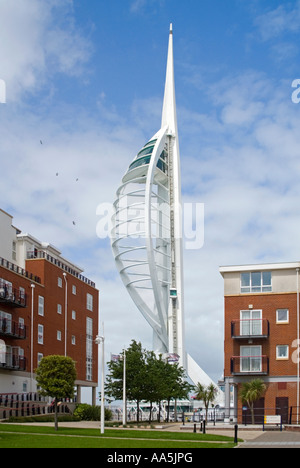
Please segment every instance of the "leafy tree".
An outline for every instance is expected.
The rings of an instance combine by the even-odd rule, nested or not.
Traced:
[[[168,400],[168,409],[172,399],[187,398],[192,387],[185,381],[185,374],[184,369],[177,364],[170,364],[165,361],[161,355],[158,358],[155,353],[142,349],[142,344],[132,340],[131,346],[126,352],[126,393],[128,400],[136,401],[138,412],[137,419],[139,423],[139,408],[142,401],[150,402],[150,411],[149,420],[151,423],[153,403],[158,403],[160,409],[162,400]],[[106,395],[121,401],[123,398],[123,359],[108,363],[109,371],[106,383]],[[159,412],[159,421],[160,419],[160,410]]]
[[[218,389],[212,384],[206,387],[204,386],[200,383],[198,383],[195,390],[196,390],[196,394],[195,399],[203,401],[205,406],[206,412],[205,420],[207,421],[208,414],[208,410],[210,403],[213,403],[215,399]]]
[[[188,399],[189,394],[194,387],[186,381],[186,377],[185,370],[176,363],[175,364],[165,363],[165,369],[164,373],[163,384],[165,387],[164,395],[163,399],[166,399],[168,402],[168,408],[167,421],[169,421],[169,412],[170,404],[171,400],[175,400],[175,408],[177,399]],[[175,411],[176,414],[176,408]]]
[[[251,411],[252,419],[252,423],[254,426],[255,422],[254,407],[254,403],[260,399],[264,394],[266,390],[266,386],[261,379],[255,379],[253,380],[242,384],[239,395],[243,403],[247,404]]]
[[[43,357],[36,372],[36,377],[37,383],[40,388],[39,393],[43,396],[47,396],[54,398],[55,412],[55,430],[58,431],[58,426],[57,409],[59,400],[67,398],[74,398],[74,386],[77,375],[74,361],[71,358],[57,355]]]
[[[139,410],[141,401],[144,400],[146,384],[146,359],[145,352],[142,348],[142,345],[133,340],[130,346],[126,351],[126,395],[128,400],[132,401],[136,401],[137,407],[137,420],[139,423]],[[123,381],[124,359],[116,361],[112,361],[108,363],[109,372],[106,383],[105,390],[107,395],[116,399],[117,400],[123,400]],[[124,356],[124,352],[120,354]]]

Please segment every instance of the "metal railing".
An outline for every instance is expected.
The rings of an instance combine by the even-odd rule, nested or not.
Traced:
[[[41,278],[33,274],[13,263],[1,257],[0,258],[0,266],[1,266],[20,275],[33,281],[40,284],[41,282]]]
[[[26,369],[26,357],[11,353],[0,353],[0,368],[3,368],[8,370],[12,370],[25,371]]]
[[[27,335],[27,327],[9,319],[0,317],[0,335],[13,338],[16,339],[26,339]]]
[[[233,356],[231,359],[231,375],[269,375],[269,356]]]
[[[94,288],[97,287],[95,283],[79,273],[74,269],[67,265],[65,263],[58,259],[41,250],[36,250],[32,251],[28,251],[27,254],[27,260],[42,259],[44,259],[57,266],[70,274],[86,284]]]
[[[237,339],[249,339],[253,338],[260,339],[258,338],[265,339],[269,338],[270,332],[270,325],[267,319],[245,319],[240,320],[235,320],[231,322],[231,334],[232,338]]]

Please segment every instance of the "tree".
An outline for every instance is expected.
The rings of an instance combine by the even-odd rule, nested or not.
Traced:
[[[131,346],[126,351],[126,392],[128,400],[136,401],[138,413],[137,418],[139,423],[139,409],[141,401],[146,401],[150,403],[150,411],[149,420],[151,423],[153,403],[157,403],[161,409],[161,401],[168,400],[169,406],[171,399],[187,398],[192,387],[185,381],[185,371],[177,364],[171,364],[165,361],[161,355],[157,357],[153,351],[149,351],[142,349],[142,344],[132,340]],[[123,398],[123,359],[108,362],[109,372],[106,383],[106,395],[121,401]]]
[[[208,416],[208,412],[209,404],[214,402],[216,395],[217,391],[218,391],[216,387],[212,384],[206,387],[204,386],[200,383],[198,383],[196,387],[196,394],[195,399],[203,401],[205,406],[206,414],[205,419],[207,423]]]
[[[254,407],[254,403],[260,399],[264,394],[266,390],[266,386],[261,379],[255,379],[253,380],[242,384],[239,395],[243,403],[247,404],[251,411],[252,419],[252,423],[254,426],[255,422]]]
[[[180,367],[178,363],[171,363],[166,362],[165,365],[164,375],[163,380],[163,384],[165,387],[164,395],[163,399],[166,399],[168,402],[168,406],[167,421],[169,421],[169,416],[170,404],[171,400],[175,400],[175,417],[177,412],[176,409],[177,403],[177,399],[188,399],[189,394],[194,387],[186,381],[186,376],[184,368]]]
[[[144,400],[146,384],[146,359],[145,352],[142,348],[142,345],[133,340],[130,346],[126,351],[126,395],[128,400],[136,401],[137,407],[137,420],[139,423],[139,410],[141,401]],[[117,400],[123,400],[123,365],[124,360],[121,359],[116,361],[112,361],[108,363],[109,372],[106,383],[105,390],[107,395],[116,399]],[[124,351],[120,356],[124,355]]]
[[[54,398],[55,412],[55,430],[58,431],[58,426],[57,409],[59,400],[67,398],[74,398],[74,388],[77,375],[74,361],[71,358],[57,355],[43,357],[36,372],[36,377],[37,383],[40,388],[39,393],[43,396],[47,396]]]

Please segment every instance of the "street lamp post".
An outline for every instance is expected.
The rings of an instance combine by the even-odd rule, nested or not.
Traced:
[[[101,425],[100,423],[101,430],[101,434],[104,434],[105,428],[105,417],[104,396],[104,391],[105,371],[105,348],[104,343],[105,345],[104,328],[104,323],[102,327],[103,329],[103,336],[98,335],[96,338],[95,342],[99,347],[99,354],[101,349],[102,367],[101,388]],[[100,347],[101,344],[101,348]]]
[[[34,340],[33,336],[34,330],[34,297],[35,285],[31,283],[31,327],[30,348],[30,393],[34,392],[33,391],[33,356],[34,356],[33,352]]]

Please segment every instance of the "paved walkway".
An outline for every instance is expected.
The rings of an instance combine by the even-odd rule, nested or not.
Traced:
[[[253,440],[248,440],[237,448],[296,448],[300,449],[300,433],[296,433],[287,431],[280,432],[274,431],[268,431]],[[243,438],[242,432],[239,437]]]

